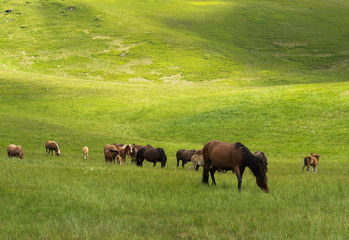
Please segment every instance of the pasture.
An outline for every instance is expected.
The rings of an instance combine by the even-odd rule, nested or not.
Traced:
[[[349,177],[348,149],[349,103],[347,24],[348,1],[273,1],[121,1],[113,0],[29,1],[9,0],[1,5],[4,10],[14,8],[11,13],[1,12],[0,57],[0,239],[349,239],[348,183]],[[244,174],[241,192],[238,192],[236,176],[230,172],[215,175],[217,186],[202,185],[202,168],[197,172],[188,171],[192,163],[177,167],[176,152],[180,149],[201,149],[206,142],[214,139],[229,142],[241,142],[253,152],[261,149],[268,157],[268,183],[270,191],[267,195],[256,184],[256,179],[248,168]],[[102,147],[111,142],[146,145],[164,148],[168,161],[164,168],[146,161],[139,168],[128,159],[124,165],[105,164]],[[302,173],[303,158],[313,152],[321,155],[316,173]],[[7,157],[6,148],[9,144],[22,145],[25,159]],[[45,151],[46,140],[58,141],[61,157],[49,156]],[[89,157],[83,160],[82,146],[89,146]]]

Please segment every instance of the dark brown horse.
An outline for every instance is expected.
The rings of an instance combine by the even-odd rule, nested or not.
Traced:
[[[309,172],[309,169],[311,165],[313,169],[313,172],[316,172],[318,163],[319,161],[320,155],[314,154],[316,153],[311,153],[311,155],[310,156],[306,156],[304,159],[304,164],[302,170],[303,172],[304,170],[304,168],[307,167],[307,172]]]
[[[145,147],[140,148],[136,155],[136,161],[138,166],[142,166],[143,165],[143,161],[146,160],[154,163],[154,168],[157,162],[161,162],[161,168],[165,167],[167,161],[167,157],[163,149],[162,148],[158,148],[154,149],[153,147],[149,147],[145,146]]]
[[[258,162],[262,167],[264,172],[267,173],[268,169],[267,167],[268,163],[268,160],[264,152],[260,151],[256,151],[254,154],[255,157]]]
[[[50,152],[53,156],[53,151],[55,151],[57,157],[61,156],[60,155],[60,150],[58,144],[54,141],[50,141],[50,140],[46,142],[46,153],[48,149],[50,151],[48,152],[50,155]]]
[[[145,146],[137,145],[134,143],[131,146],[131,150],[128,155],[130,156],[132,164],[133,163],[135,162],[135,158],[137,153],[139,150],[140,149]],[[146,147],[153,147],[150,145],[146,145]]]
[[[238,190],[241,190],[242,177],[246,167],[249,167],[256,178],[257,185],[266,192],[270,192],[267,183],[267,177],[263,169],[249,149],[242,144],[238,142],[233,144],[214,140],[205,144],[203,150],[203,154],[205,166],[203,172],[203,183],[208,184],[210,172],[213,184],[216,185],[214,174],[216,170],[232,170],[236,174],[238,181]]]
[[[179,165],[180,160],[182,160],[182,166],[184,169],[184,165],[188,162],[191,161],[191,157],[193,156],[195,151],[196,151],[195,149],[191,150],[179,149],[181,150],[178,150],[176,154],[177,162],[177,168]]]

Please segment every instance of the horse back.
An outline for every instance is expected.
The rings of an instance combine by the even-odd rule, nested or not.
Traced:
[[[209,166],[213,165],[219,169],[226,170],[233,170],[236,166],[240,166],[242,165],[243,157],[241,153],[238,148],[240,145],[223,142],[215,140],[209,142],[205,145],[203,149],[203,153],[205,165],[208,164],[208,167]]]

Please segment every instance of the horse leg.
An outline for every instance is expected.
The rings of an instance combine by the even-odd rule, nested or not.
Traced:
[[[186,163],[183,159],[182,161],[182,167],[184,170],[184,166]]]
[[[155,161],[153,165],[153,167],[155,167],[157,162]]]
[[[217,169],[213,166],[210,170],[211,178],[214,185],[216,185],[215,178],[214,179],[214,174]]]
[[[234,170],[235,174],[236,174],[238,181],[238,188],[239,192],[241,191],[242,175],[240,171],[240,168],[239,167],[235,167]],[[243,174],[244,170],[244,169],[241,169]]]

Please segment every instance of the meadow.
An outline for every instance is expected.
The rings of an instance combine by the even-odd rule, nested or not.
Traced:
[[[190,1],[178,0],[164,1],[72,0],[68,1],[48,0],[23,1],[11,0],[1,2],[0,63],[0,239],[349,239],[348,185],[349,175],[349,84],[347,80],[349,65],[348,1],[210,1]],[[242,191],[238,193],[236,176],[230,172],[216,175],[217,186],[202,185],[202,168],[197,172],[189,172],[190,162],[183,168],[176,168],[176,151],[180,149],[199,149],[212,138],[228,142],[241,142],[252,151],[263,150],[268,157],[268,181],[270,193],[266,194],[259,189],[251,172],[247,170],[243,178]],[[146,144],[164,148],[168,158],[165,169],[145,161],[143,168],[132,165],[128,158],[125,165],[109,165],[104,162],[103,147],[110,142]],[[313,152],[321,154],[317,173],[302,173],[303,158]],[[13,142],[24,148],[24,159],[7,158],[6,147]],[[45,154],[45,143],[48,139],[57,141],[62,152],[59,158]],[[89,159],[83,160],[81,150],[86,145],[90,148]],[[14,8],[9,14],[3,11]]]

